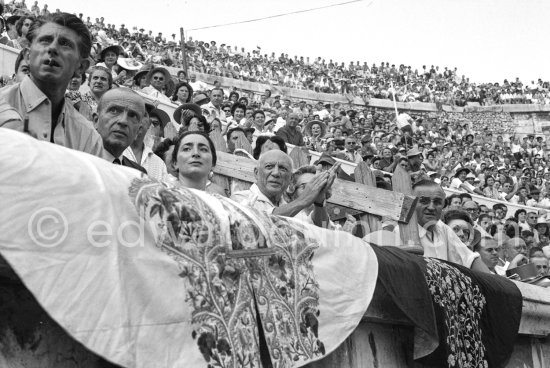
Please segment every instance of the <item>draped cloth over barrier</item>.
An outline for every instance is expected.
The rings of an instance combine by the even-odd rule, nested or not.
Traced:
[[[240,206],[229,200],[210,196],[204,193],[154,182],[135,171],[88,155],[34,139],[17,132],[0,129],[0,145],[3,157],[0,174],[0,252],[42,306],[65,330],[91,350],[117,364],[130,367],[258,367],[262,331],[270,358],[276,367],[298,367],[329,354],[355,329],[370,303],[375,288],[378,266],[373,250],[368,244],[345,233],[324,230],[289,219],[262,214]]]

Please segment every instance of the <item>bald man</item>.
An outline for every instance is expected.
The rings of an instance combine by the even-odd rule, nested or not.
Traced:
[[[291,181],[292,173],[292,159],[285,153],[278,150],[272,150],[264,153],[260,157],[254,171],[256,182],[247,190],[236,192],[230,198],[237,202],[257,209],[265,212],[288,217],[293,217],[302,210],[312,205],[319,207],[324,207],[325,201],[326,191],[330,185],[329,180],[334,180],[329,172],[325,172],[316,176],[316,179],[307,184],[304,193],[288,204],[284,199],[283,194],[287,189]]]
[[[300,122],[300,118],[298,114],[294,113],[289,113],[287,120],[286,125],[278,130],[276,134],[282,138],[287,143],[292,144],[298,146],[305,146],[303,135],[297,127]]]
[[[112,163],[134,168],[147,174],[146,170],[143,167],[123,156],[123,152],[134,142],[139,131],[144,116],[146,112],[144,100],[135,92],[130,89],[121,87],[116,89],[110,90],[105,93],[100,100],[97,109],[98,113],[95,119],[96,129],[102,138],[105,151],[105,158]]]

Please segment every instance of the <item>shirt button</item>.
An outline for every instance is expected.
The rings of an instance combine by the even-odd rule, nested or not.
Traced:
[[[46,138],[48,137],[48,134],[47,133],[43,133],[43,137]]]
[[[46,99],[44,103],[47,105],[49,104],[49,101],[47,100]]]

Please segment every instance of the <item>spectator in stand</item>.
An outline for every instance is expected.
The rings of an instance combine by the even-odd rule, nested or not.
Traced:
[[[82,74],[89,66],[88,59],[91,47],[91,37],[86,27],[78,17],[67,13],[58,13],[47,19],[38,19],[31,27],[27,35],[30,44],[29,59],[30,76],[21,82],[0,91],[0,96],[19,114],[18,118],[4,114],[0,115],[0,126],[3,127],[27,132],[37,138],[102,157],[104,153],[101,137],[93,128],[92,124],[79,114],[70,103],[65,103],[65,91],[73,76]]]
[[[261,135],[256,138],[255,146],[253,151],[253,155],[254,159],[258,160],[261,154],[273,149],[280,150],[285,153],[288,153],[286,144],[283,139],[278,136],[271,136]]]
[[[297,128],[298,123],[299,125],[300,119],[298,114],[292,113],[288,115],[288,120],[285,126],[277,130],[277,135],[283,139],[286,143],[291,144],[297,146],[305,146],[304,138],[301,132]]]
[[[295,199],[288,203],[284,200],[283,195],[287,189],[291,181],[292,169],[292,161],[290,157],[282,151],[276,150],[270,150],[261,155],[258,161],[255,171],[256,183],[248,190],[236,192],[230,198],[242,204],[250,206],[262,211],[276,215],[291,217],[295,216],[312,205],[319,207],[324,207],[327,194],[333,182],[336,175],[334,172],[328,171],[315,176],[315,178],[305,186],[304,191]],[[321,224],[324,220],[320,219]],[[317,224],[316,220],[312,221]]]
[[[156,67],[148,72],[147,77],[147,86],[141,89],[142,92],[163,103],[172,104],[168,96],[170,95],[169,86],[169,81],[171,81],[171,76],[167,69],[162,67]]]
[[[29,49],[25,48],[20,51],[20,52],[16,60],[15,67],[15,82],[20,83],[26,76],[30,75],[30,70],[28,61]]]
[[[476,252],[480,254],[480,258],[489,269],[493,273],[497,274],[495,268],[499,263],[499,249],[501,246],[492,237],[488,236],[482,236],[481,241],[472,249]]]
[[[123,153],[124,157],[131,160],[145,169],[150,177],[160,181],[166,179],[168,174],[166,166],[162,159],[153,153],[152,149],[144,143],[146,135],[147,135],[151,126],[152,119],[146,111],[143,117],[135,139],[131,144]]]
[[[97,130],[102,138],[106,153],[106,159],[114,164],[122,165],[133,168],[147,174],[146,170],[140,165],[129,159],[123,155],[124,151],[133,143],[137,136],[146,112],[144,100],[136,93],[129,89],[120,87],[106,92],[102,97],[98,106],[98,114],[95,120]]]
[[[112,88],[113,82],[112,76],[110,72],[107,68],[100,66],[94,66],[91,70],[88,80],[89,90],[82,95],[82,101],[79,105],[79,112],[89,120],[94,122],[97,111],[98,104],[101,98],[106,92]]]
[[[112,76],[113,83],[118,83],[123,80],[126,76],[126,72],[124,71],[119,74],[116,69],[118,59],[123,51],[121,47],[117,45],[110,45],[101,51],[99,60],[96,66],[101,66],[106,68]]]
[[[184,82],[179,82],[176,86],[174,93],[172,97],[172,102],[176,104],[177,105],[185,104],[190,102],[193,96],[193,89],[188,83]]]
[[[36,19],[32,16],[28,15],[22,15],[19,19],[15,25],[18,37],[16,43],[17,41],[18,48],[29,48],[30,44],[27,38],[28,31]]]
[[[226,123],[226,118],[225,114],[222,110],[222,106],[224,95],[224,91],[221,87],[217,87],[212,89],[210,93],[210,102],[203,107],[204,109],[209,110],[210,116],[219,118],[222,123]]]
[[[202,132],[194,131],[189,131],[182,134],[175,143],[171,156],[171,161],[177,175],[178,182],[185,187],[222,195],[227,196],[224,190],[210,181],[213,167],[215,167],[217,160],[216,150],[212,141],[208,135]]]

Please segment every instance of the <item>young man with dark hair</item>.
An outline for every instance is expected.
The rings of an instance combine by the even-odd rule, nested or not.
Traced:
[[[50,17],[39,19],[31,26],[27,34],[30,47],[28,58],[30,73],[29,78],[25,77],[21,83],[3,89],[0,93],[0,99],[4,99],[18,114],[19,118],[4,114],[0,115],[0,127],[3,127],[26,132],[37,138],[102,157],[104,153],[101,137],[94,129],[92,123],[79,114],[70,103],[65,103],[65,92],[72,78],[81,75],[88,69],[91,46],[91,36],[87,28],[77,16],[66,13],[56,13]]]

